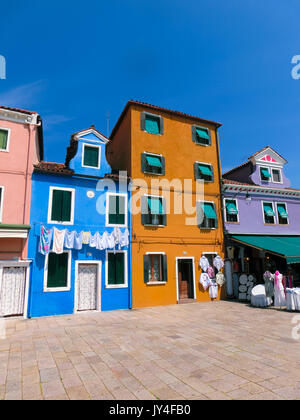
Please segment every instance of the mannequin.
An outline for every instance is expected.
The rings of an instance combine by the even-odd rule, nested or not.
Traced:
[[[274,305],[275,307],[279,307],[286,306],[286,300],[283,283],[283,277],[281,273],[280,274],[278,270],[275,272],[274,289]]]

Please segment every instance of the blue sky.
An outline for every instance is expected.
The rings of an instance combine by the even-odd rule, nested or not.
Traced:
[[[139,100],[221,122],[220,139],[222,166],[224,171],[246,160],[250,155],[266,145],[271,145],[289,161],[286,171],[294,186],[300,187],[299,155],[300,117],[300,80],[291,79],[292,57],[300,53],[300,34],[299,27],[300,5],[299,0],[151,0],[120,0],[50,1],[18,1],[1,3],[0,54],[5,56],[7,64],[7,80],[0,80],[0,104],[35,110],[43,117],[45,132],[45,159],[62,163],[72,133],[93,125],[107,135],[107,111],[110,116],[110,132],[128,99]]]

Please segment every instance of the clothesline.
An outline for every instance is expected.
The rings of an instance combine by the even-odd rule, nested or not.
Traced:
[[[115,227],[113,231],[109,234],[106,230],[102,235],[97,231],[94,235],[89,231],[83,231],[77,232],[75,229],[70,232],[66,229],[60,230],[55,227],[49,229],[42,225],[41,224],[40,233],[40,237],[39,252],[44,255],[47,255],[51,251],[57,254],[62,254],[65,248],[67,249],[82,250],[83,245],[87,245],[98,250],[102,250],[111,249],[116,250],[116,245],[120,249],[129,245],[129,232],[127,227],[123,233],[122,233],[119,227]],[[52,250],[51,249],[51,244],[53,241]]]

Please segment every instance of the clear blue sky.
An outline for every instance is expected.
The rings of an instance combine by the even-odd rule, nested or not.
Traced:
[[[266,145],[271,145],[288,160],[287,171],[293,186],[300,187],[299,155],[300,127],[300,81],[291,78],[292,57],[300,53],[300,0],[141,0],[62,0],[58,1],[18,0],[1,3],[0,52],[7,59],[7,80],[0,80],[0,104],[36,110],[43,116],[45,130],[45,159],[62,163],[71,134],[93,124],[103,133],[107,133],[106,115],[109,110],[111,130],[128,99],[143,101],[221,122],[220,139],[222,166],[224,171],[244,161],[250,155]]]

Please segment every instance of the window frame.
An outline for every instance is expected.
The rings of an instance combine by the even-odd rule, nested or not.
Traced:
[[[162,136],[164,133],[164,121],[162,116],[158,114],[151,113],[146,111],[142,111],[141,114],[141,130],[146,133],[149,134],[153,135]],[[146,129],[146,119],[147,115],[153,118],[157,118],[159,121],[159,132],[158,134],[154,133],[149,133]]]
[[[274,210],[274,202],[265,201],[261,201],[262,210],[263,216],[263,220],[265,225],[273,226],[277,224],[276,216],[276,212]],[[274,223],[267,223],[265,218],[266,216],[264,209],[264,204],[268,204],[267,205],[271,204],[274,214],[273,219],[274,217]]]
[[[278,225],[283,226],[288,226],[289,224],[289,214],[287,208],[287,203],[285,202],[275,202],[276,212],[275,214],[277,214]],[[285,210],[288,215],[287,222],[288,223],[284,224],[280,223],[280,219],[281,217],[278,210],[278,205],[283,205],[285,206]]]
[[[225,218],[226,223],[233,224],[238,224],[240,223],[239,214],[238,200],[235,198],[231,198],[233,199],[226,197],[228,198],[224,198],[223,201],[224,206]],[[237,216],[237,220],[236,222],[228,221],[227,218],[227,212],[226,201],[234,201],[238,212]]]
[[[192,136],[193,142],[197,145],[199,145],[207,147],[212,145],[211,132],[209,128],[203,126],[197,125],[193,125],[192,128]],[[197,129],[205,130],[207,133],[209,137],[208,144],[199,142],[197,139],[198,139],[198,136],[196,130]]]
[[[272,169],[271,167],[263,166],[259,166],[260,170],[259,168],[260,174],[260,181],[265,182],[266,182],[270,183],[272,179],[272,172],[271,168]],[[270,178],[266,180],[264,179],[262,179],[262,169],[266,169],[270,172],[271,169],[271,174],[270,173],[271,177]]]
[[[195,178],[196,182],[198,180],[204,181],[206,183],[213,183],[214,181],[214,169],[212,164],[210,163],[196,161],[194,164]],[[212,172],[212,179],[210,180],[205,180],[204,178],[196,177],[196,165],[198,165],[209,166]],[[200,171],[198,166],[198,177]]]
[[[164,196],[160,195],[158,195],[144,194],[141,198],[142,200],[142,197],[146,197],[147,201],[148,208],[149,210],[148,199],[149,197],[154,198],[161,199],[162,206],[165,211],[166,212],[162,215],[159,216],[162,217],[166,217],[167,215],[166,209],[164,205],[164,202],[166,202]],[[166,227],[167,225],[167,221],[166,224],[144,224],[142,223],[143,226],[150,227]],[[150,214],[151,216],[151,212],[149,213],[148,211],[148,215]],[[141,213],[143,209],[141,207]],[[143,217],[143,214],[142,215]]]
[[[51,252],[45,256],[44,271],[44,280],[43,291],[44,293],[59,292],[63,292],[70,291],[71,289],[71,270],[72,254],[72,250],[65,250],[62,252],[68,254],[68,259],[67,280],[67,285],[68,286],[59,288],[61,287],[50,288],[47,286],[48,280],[48,271],[49,255],[50,253],[52,254],[54,252]]]
[[[271,168],[271,172],[272,180],[273,183],[281,184],[283,183],[282,176],[282,172],[280,168]],[[278,171],[279,173],[280,181],[275,181],[274,178],[273,171]]]
[[[7,140],[6,149],[0,149],[0,152],[9,153],[10,149],[9,151],[10,144],[11,130],[12,129],[5,127],[1,127],[0,125],[0,130],[6,131],[7,133]]]
[[[95,145],[87,143],[82,143],[82,167],[92,169],[96,169],[96,170],[100,169],[101,165],[101,146],[97,145]],[[98,163],[97,167],[93,166],[86,165],[84,164],[85,150],[86,147],[90,147],[93,148],[98,149]]]
[[[106,250],[105,263],[105,289],[123,289],[128,288],[128,271],[127,250],[115,250],[117,251],[111,250]],[[109,285],[108,282],[108,265],[109,263],[108,258],[108,254],[116,254],[118,253],[123,253],[124,255],[124,283],[122,286],[121,284],[115,285]]]
[[[106,195],[106,226],[109,227],[127,227],[128,225],[128,197],[127,193],[119,193],[107,192]],[[110,224],[109,221],[109,213],[110,197],[113,196],[121,196],[125,197],[125,215],[124,220],[125,218],[125,224]]]
[[[68,225],[73,225],[74,223],[74,218],[75,198],[75,189],[73,188],[66,188],[62,187],[50,186],[49,189],[48,210],[47,224]],[[72,193],[71,200],[71,213],[70,222],[57,221],[53,221],[51,218],[52,214],[53,194],[53,190],[58,190],[71,192]]]
[[[158,154],[144,151],[142,154],[142,160],[144,154],[145,158],[146,161],[147,156],[151,156],[158,157],[161,159],[161,165],[162,163],[161,169],[161,173],[158,173],[149,171],[148,172],[146,168],[144,172],[143,169],[143,167],[141,168],[143,173],[156,176],[164,176],[165,174],[165,162],[164,157],[162,154]],[[145,168],[149,167],[150,165],[147,164],[147,160],[145,163]]]
[[[201,226],[201,225],[199,226],[197,222],[197,224],[200,229],[210,230],[214,230],[218,229],[218,220],[217,207],[215,202],[213,201],[208,201],[204,200],[206,201],[197,201],[197,204],[213,204],[214,210],[216,214],[217,218],[215,219],[210,219],[212,220],[216,220],[216,225],[215,227]],[[197,211],[197,205],[196,207],[196,213]],[[198,218],[198,213],[197,216]]]
[[[160,255],[161,259],[161,271],[163,277],[164,266],[163,268],[163,256],[167,255],[166,254],[165,252],[146,252],[145,256],[146,255],[149,256]],[[165,280],[161,280],[163,281],[151,281],[144,284],[148,285],[163,285],[167,284],[167,281]]]
[[[4,186],[0,186],[1,193],[0,200],[0,225],[2,222],[3,213],[4,203],[4,196],[5,188]]]

